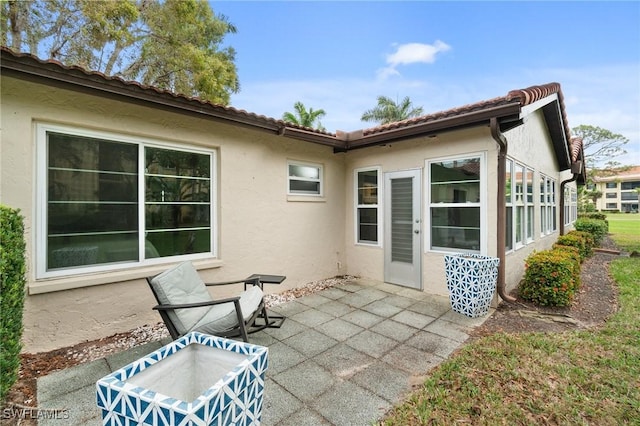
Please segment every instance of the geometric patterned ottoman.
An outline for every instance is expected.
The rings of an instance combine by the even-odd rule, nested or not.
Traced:
[[[498,270],[500,259],[476,254],[463,254],[459,255],[445,255],[445,271],[452,309],[457,312],[473,318],[479,317],[487,314],[496,289]]]
[[[261,420],[268,349],[264,347],[196,332],[192,332],[146,356],[98,380],[96,384],[97,404],[102,412],[103,425],[173,425],[178,426],[223,425],[259,425]]]

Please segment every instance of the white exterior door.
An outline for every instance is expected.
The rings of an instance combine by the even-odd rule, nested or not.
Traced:
[[[421,271],[422,258],[421,253],[421,234],[422,230],[421,209],[421,170],[408,170],[407,171],[391,172],[385,174],[385,201],[384,228],[385,236],[384,241],[385,263],[384,268],[385,282],[401,285],[418,289],[422,289]]]

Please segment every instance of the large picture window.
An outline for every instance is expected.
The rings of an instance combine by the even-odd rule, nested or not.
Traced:
[[[211,179],[214,153],[199,150],[187,151],[181,149],[161,147],[154,141],[133,139],[118,135],[86,131],[42,124],[38,126],[39,187],[47,189],[38,196],[38,251],[37,268],[39,277],[66,275],[82,272],[107,270],[127,264],[138,265],[155,258],[212,253],[212,214]]]
[[[429,207],[431,228],[430,237],[430,249],[437,250],[480,252],[483,246],[482,231],[482,216],[481,212],[482,190],[484,183],[483,159],[480,155],[474,157],[428,162],[429,178]]]
[[[356,243],[373,244],[378,245],[380,242],[380,232],[381,228],[379,223],[380,217],[380,172],[378,168],[369,168],[355,170],[356,216]]]

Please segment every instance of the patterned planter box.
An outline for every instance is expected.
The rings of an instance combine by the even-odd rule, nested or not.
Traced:
[[[97,382],[97,405],[101,409],[103,425],[165,425],[184,426],[217,425],[259,425],[261,420],[268,349],[264,347],[193,332],[104,377]]]
[[[445,255],[445,271],[452,309],[457,312],[473,318],[482,316],[488,313],[496,288],[498,273],[499,259],[475,254],[463,254],[459,255]]]

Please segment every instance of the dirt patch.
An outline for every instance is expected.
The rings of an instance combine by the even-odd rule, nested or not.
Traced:
[[[571,306],[565,307],[542,307],[519,298],[516,291],[509,295],[517,299],[515,303],[501,303],[491,317],[487,319],[483,325],[474,329],[471,337],[475,338],[499,332],[511,333],[532,332],[561,332],[575,329],[596,327],[602,325],[618,308],[617,288],[609,274],[609,262],[619,256],[615,246],[611,240],[607,238],[602,245],[603,251],[597,251],[581,265],[581,285]]]
[[[501,303],[494,314],[472,332],[471,340],[498,332],[512,333],[531,332],[559,332],[600,326],[618,309],[616,288],[609,274],[609,262],[617,257],[614,244],[607,238],[602,247],[609,251],[597,252],[583,263],[581,270],[581,287],[572,305],[564,308],[536,306],[521,299],[514,293],[517,303]],[[168,336],[163,324],[152,324],[124,333],[120,333],[106,338],[48,352],[32,354],[26,353],[21,354],[21,366],[18,380],[11,390],[7,402],[7,407],[37,407],[36,379],[56,371],[101,358],[113,353]],[[346,282],[355,277],[341,277],[312,283],[307,286],[276,295],[269,295],[268,305],[278,304],[319,290]],[[19,420],[15,418],[1,424],[30,426],[37,424],[31,420]]]

